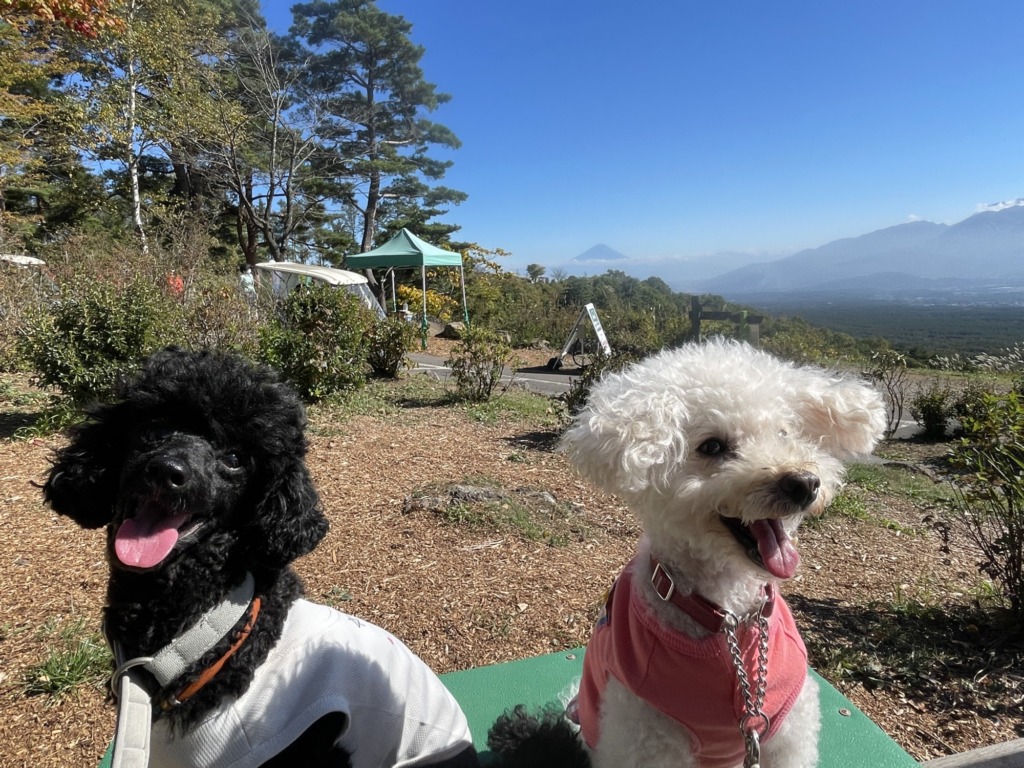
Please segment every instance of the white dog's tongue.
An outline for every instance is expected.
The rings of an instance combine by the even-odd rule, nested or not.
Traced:
[[[781,579],[790,579],[795,573],[800,561],[800,557],[792,541],[785,531],[780,520],[776,519],[766,519],[753,522],[747,527],[756,540],[761,559],[766,569],[774,576]]]
[[[126,565],[139,568],[150,568],[162,561],[172,550],[178,539],[178,527],[187,520],[187,515],[176,515],[169,518],[141,515],[125,519],[119,527],[115,535],[114,550],[119,560]]]

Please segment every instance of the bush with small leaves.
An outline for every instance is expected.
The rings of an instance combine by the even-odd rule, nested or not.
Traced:
[[[0,261],[0,371],[29,371],[28,363],[23,356],[23,349],[18,342],[24,323],[35,314],[44,310],[57,296],[59,289],[42,271],[35,268],[24,268]]]
[[[929,440],[941,440],[945,438],[947,429],[947,421],[952,414],[952,393],[949,387],[937,381],[933,381],[929,386],[919,389],[910,400],[910,414],[923,429],[922,437]]]
[[[992,393],[982,394],[975,406],[975,414],[964,418],[962,443],[953,451],[952,460],[962,473],[955,482],[951,507],[954,522],[983,553],[978,569],[998,583],[1015,619],[1024,618],[1024,397],[1015,391],[1002,396]]]
[[[964,432],[964,425],[969,422],[982,420],[986,417],[987,409],[985,402],[985,395],[994,395],[994,390],[991,384],[987,384],[977,379],[971,379],[953,398],[950,404],[950,413],[960,424],[960,432]]]
[[[294,291],[281,303],[278,322],[262,329],[260,344],[260,355],[264,361],[279,370],[307,401],[316,402],[364,387],[366,380],[367,332],[374,318],[354,295],[327,285],[315,284]]]
[[[414,344],[417,334],[416,328],[412,324],[397,316],[392,316],[375,322],[368,331],[368,362],[374,374],[382,378],[397,378],[400,370],[407,364],[407,354]]]
[[[572,417],[581,411],[586,404],[593,386],[605,373],[620,371],[630,364],[638,361],[645,356],[637,350],[615,350],[612,355],[598,354],[589,365],[582,369],[581,375],[571,381],[568,389],[561,399],[565,403],[568,417]]]
[[[77,407],[110,395],[120,379],[134,371],[143,358],[161,346],[181,340],[165,296],[151,283],[143,279],[123,285],[113,285],[87,281],[65,289],[63,297],[49,307],[33,315],[24,325],[21,343],[23,355],[30,363],[36,383],[42,387],[57,390],[62,397]]]
[[[222,275],[209,272],[195,274],[190,290],[180,306],[182,333],[185,339],[185,345],[191,348],[206,348],[230,351],[252,358],[258,355],[259,341],[260,317],[273,317],[273,309],[269,295],[259,297],[251,303],[237,287],[237,281],[233,275]]]
[[[876,382],[883,388],[887,407],[887,425],[885,431],[885,437],[891,437],[898,428],[903,416],[905,402],[909,387],[906,356],[893,350],[885,350],[880,352],[873,353],[871,367],[864,372],[866,377]]]
[[[500,383],[503,370],[508,369],[512,372],[521,362],[514,354],[513,348],[495,332],[474,328],[467,332],[460,344],[453,348],[446,362],[451,371],[451,380],[454,384],[453,399],[474,402],[484,402],[491,398]]]

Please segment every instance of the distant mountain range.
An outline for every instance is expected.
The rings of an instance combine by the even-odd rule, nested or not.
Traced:
[[[983,211],[953,225],[919,221],[894,226],[857,237],[841,239],[779,260],[746,265],[710,278],[679,285],[680,289],[718,294],[734,300],[748,300],[777,294],[856,295],[860,298],[890,298],[915,292],[988,291],[1024,287],[1024,199],[995,209]]]

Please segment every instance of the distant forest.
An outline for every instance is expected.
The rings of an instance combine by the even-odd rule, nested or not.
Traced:
[[[921,361],[940,355],[956,354],[971,356],[981,353],[996,353],[1024,342],[1024,306],[1002,306],[912,305],[889,302],[868,301],[861,303],[846,300],[842,302],[811,301],[799,306],[763,306],[762,310],[776,317],[801,317],[812,325],[851,335],[859,339],[884,338],[894,347]]]

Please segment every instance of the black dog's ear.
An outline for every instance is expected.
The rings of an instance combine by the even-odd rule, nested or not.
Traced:
[[[113,507],[118,488],[120,467],[124,457],[124,438],[116,425],[117,413],[116,406],[95,410],[90,420],[72,431],[71,442],[58,452],[43,489],[44,500],[58,513],[69,517],[84,528],[97,528],[109,524],[113,517]]]
[[[266,567],[281,568],[314,549],[328,531],[328,522],[322,511],[318,495],[304,462],[297,458],[288,469],[280,474],[281,479],[269,488],[264,498],[258,503],[248,534],[254,559]]]

